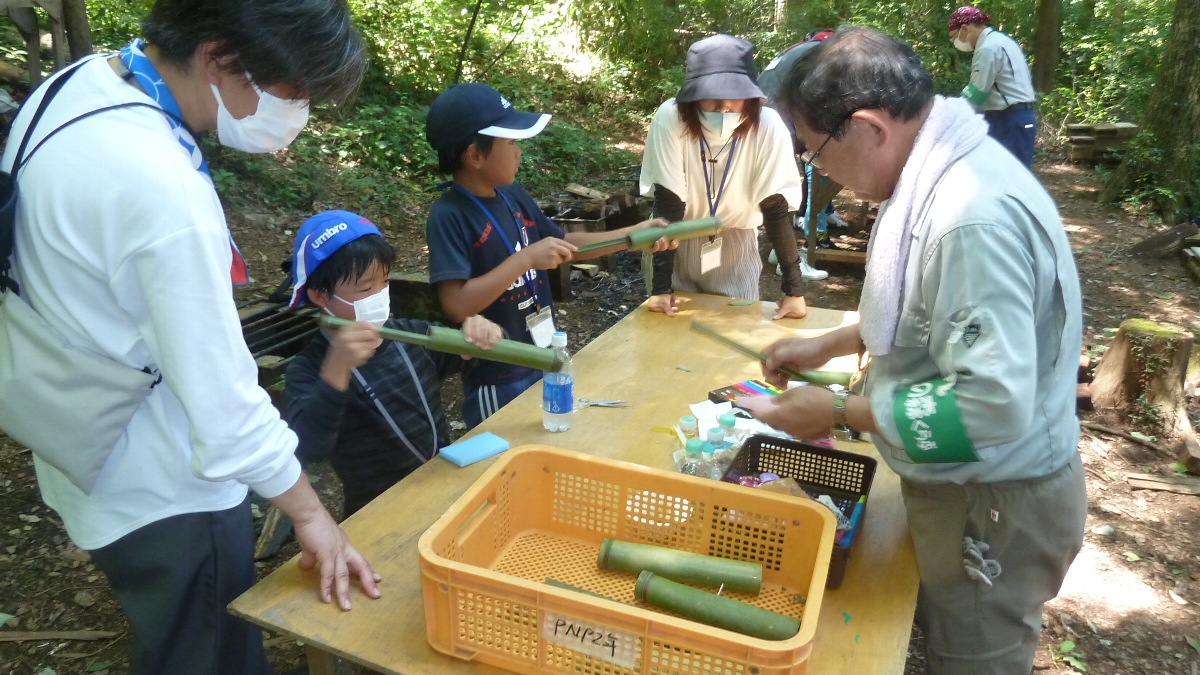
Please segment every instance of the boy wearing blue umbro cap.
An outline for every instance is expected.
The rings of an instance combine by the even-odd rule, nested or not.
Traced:
[[[430,260],[430,281],[435,284],[444,311],[452,321],[478,313],[501,325],[509,338],[547,348],[555,330],[550,287],[545,271],[571,260],[605,255],[619,249],[612,247],[579,254],[576,247],[624,235],[639,229],[668,224],[654,219],[622,230],[600,233],[566,233],[549,219],[515,180],[522,153],[516,140],[530,138],[543,131],[551,115],[517,111],[506,98],[486,84],[472,83],[452,86],[438,96],[430,108],[426,123],[426,138],[438,155],[440,169],[453,177],[448,189],[430,209],[426,230]],[[541,379],[541,371],[482,360],[469,364],[463,372],[464,392],[463,417],[470,429]],[[676,245],[664,238],[657,241],[654,250],[665,250]]]
[[[356,322],[353,326],[330,332],[321,331],[307,347],[290,362],[286,373],[287,421],[300,439],[296,454],[306,463],[330,460],[343,485],[345,500],[344,517],[352,514],[429,459],[451,440],[439,389],[442,379],[462,369],[462,357],[434,352],[418,346],[381,341],[380,326],[421,333],[428,331],[427,322],[390,318],[389,275],[395,252],[369,220],[347,211],[326,211],[306,220],[297,233],[293,262],[294,287],[291,304],[294,309],[309,301],[330,315]],[[501,328],[481,316],[469,316],[463,323],[465,338],[487,349],[501,337]]]

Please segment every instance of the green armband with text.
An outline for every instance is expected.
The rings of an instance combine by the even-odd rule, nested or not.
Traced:
[[[979,89],[972,83],[968,83],[961,92],[961,96],[974,106],[980,106],[984,104],[988,97],[988,93]]]
[[[906,452],[912,461],[918,463],[956,463],[981,461],[964,427],[953,384],[941,379],[900,388],[893,405],[894,418]]]

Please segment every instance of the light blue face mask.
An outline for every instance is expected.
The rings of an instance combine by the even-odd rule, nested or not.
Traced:
[[[710,137],[708,142],[722,143],[727,142],[742,121],[743,117],[742,113],[728,113],[699,111],[699,117],[702,126]]]

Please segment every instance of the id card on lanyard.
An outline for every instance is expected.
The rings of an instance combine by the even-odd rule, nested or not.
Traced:
[[[730,171],[734,159],[738,138],[731,140],[730,151],[723,174],[715,195],[713,191],[713,184],[715,180],[715,170],[716,156],[711,160],[714,175],[710,178],[708,168],[709,162],[705,150],[707,143],[703,138],[700,142],[700,152],[710,216],[715,217],[726,186]],[[700,259],[700,271],[702,275],[714,270],[720,266],[722,250],[722,241],[721,237],[714,237],[702,245]]]
[[[535,312],[525,317],[527,328],[536,346],[543,348],[549,347],[555,330],[550,302],[543,299],[541,289],[538,284],[540,271],[533,270],[523,275],[532,286],[532,294],[535,300]],[[475,195],[455,183],[454,188],[469,198],[482,212],[492,226],[507,249],[510,256],[516,254],[516,250],[505,233],[499,221]],[[496,193],[502,198],[510,212],[521,239],[523,248],[529,246],[528,235],[509,199],[501,190],[497,188]]]

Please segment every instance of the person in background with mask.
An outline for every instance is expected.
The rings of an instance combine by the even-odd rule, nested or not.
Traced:
[[[69,344],[159,376],[108,456],[89,493],[34,455],[40,490],[47,504],[60,514],[69,537],[103,570],[132,627],[130,669],[135,675],[269,674],[260,629],[227,614],[226,605],[255,583],[250,488],[270,501],[293,520],[303,568],[319,567],[320,599],[351,610],[350,579],[358,579],[367,597],[379,597],[378,577],[321,504],[295,456],[297,441],[257,381],[257,368],[243,338],[232,287],[248,280],[246,266],[233,243],[209,170],[196,144],[195,133],[214,129],[221,144],[255,154],[284,149],[306,125],[310,103],[346,101],[363,77],[365,49],[344,0],[157,0],[142,24],[145,40],[135,40],[117,54],[94,56],[53,76],[67,79],[32,131],[31,148],[57,130],[18,173],[21,195],[16,216],[14,277],[26,302]],[[16,118],[13,135],[21,139],[49,86],[42,86]],[[11,170],[15,144],[8,144],[2,166]]]
[[[793,153],[790,132],[777,112],[763,105],[765,97],[758,84],[752,44],[730,35],[715,35],[693,44],[687,53],[685,81],[678,95],[660,105],[651,122],[643,156],[640,181],[641,194],[654,196],[654,215],[672,221],[718,216],[724,228],[719,236],[681,241],[677,250],[654,253],[649,310],[674,315],[680,304],[673,291],[702,292],[758,301],[762,261],[758,250],[757,229],[762,224],[775,251],[782,271],[782,294],[774,319],[806,316],[804,285],[790,213],[796,211],[803,197],[803,184]]]
[[[291,308],[310,302],[329,315],[357,323],[331,332],[323,331],[289,363],[286,374],[287,419],[299,438],[298,456],[305,462],[331,461],[342,484],[345,500],[343,517],[349,517],[438,453],[451,440],[441,396],[441,381],[462,369],[465,357],[432,351],[417,345],[381,342],[380,326],[425,334],[431,325],[422,321],[391,318],[389,274],[396,254],[369,219],[344,211],[327,211],[309,218],[297,231],[293,267],[294,287]],[[466,341],[490,350],[503,335],[500,326],[478,315],[467,317],[462,326]]]
[[[971,78],[961,94],[975,109],[982,112],[988,123],[989,134],[1018,158],[1027,168],[1031,168],[1036,135],[1035,94],[1029,69],[1021,48],[1013,38],[984,25],[992,21],[990,16],[973,6],[961,6],[952,13],[948,22],[948,31],[956,49],[965,52],[973,52]]]

